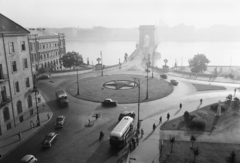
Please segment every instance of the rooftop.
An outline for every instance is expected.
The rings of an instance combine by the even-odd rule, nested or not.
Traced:
[[[0,13],[0,33],[3,34],[27,34],[31,33],[29,31],[18,24],[5,16]]]

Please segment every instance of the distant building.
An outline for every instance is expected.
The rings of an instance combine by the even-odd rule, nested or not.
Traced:
[[[32,93],[33,83],[31,65],[29,52],[28,39],[28,35],[30,32],[24,28],[8,18],[1,14],[0,15],[0,92],[0,135],[1,135],[23,121],[29,116],[33,115],[34,105],[34,97]]]
[[[61,56],[65,54],[66,53],[65,44],[65,38],[64,34],[51,32],[42,28],[31,28],[29,29],[30,33],[28,37],[29,39],[30,55],[32,66],[33,72],[34,74],[38,74],[41,69],[44,70],[48,72],[51,70],[56,70],[61,69],[61,65],[60,60]]]

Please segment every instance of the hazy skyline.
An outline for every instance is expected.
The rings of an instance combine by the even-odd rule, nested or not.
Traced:
[[[100,0],[102,1],[94,0],[16,0],[0,0],[0,13],[11,19],[24,27],[54,27],[58,28],[65,27],[71,27],[90,28],[94,26],[117,27],[137,27],[140,25],[157,25],[161,20],[170,26],[174,26],[183,23],[186,25],[192,25],[198,28],[205,27],[209,27],[216,24],[235,25],[240,25],[240,0],[161,0]]]

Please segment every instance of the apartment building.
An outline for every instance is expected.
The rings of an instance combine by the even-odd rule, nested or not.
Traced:
[[[47,71],[47,72],[51,70],[57,70],[61,69],[61,65],[60,60],[61,56],[65,54],[66,53],[65,44],[65,38],[64,34],[60,33],[56,33],[49,31],[44,28],[30,28],[29,30],[30,32],[28,39],[29,37],[30,56],[32,64],[33,73],[36,74],[43,70]]]
[[[0,92],[0,135],[4,134],[7,131],[14,127],[18,124],[22,122],[28,117],[34,114],[34,94],[32,93],[33,83],[31,65],[29,52],[28,39],[28,35],[30,32],[18,24],[1,14],[0,15]]]

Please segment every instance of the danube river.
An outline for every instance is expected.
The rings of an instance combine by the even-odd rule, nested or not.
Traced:
[[[156,60],[155,66],[161,67],[164,63],[163,60],[168,58],[168,65],[172,67],[176,61],[178,66],[188,66],[188,60],[196,54],[200,53],[201,54],[205,54],[210,61],[209,65],[240,66],[240,42],[162,42],[158,44],[157,52],[161,53],[161,59]],[[110,65],[119,64],[119,58],[122,63],[124,57],[125,52],[130,55],[135,49],[137,42],[131,41],[72,41],[66,40],[66,51],[75,51],[81,53],[86,64],[88,57],[90,64],[97,64],[97,58],[101,58],[100,51],[102,51],[103,63],[105,65]]]

